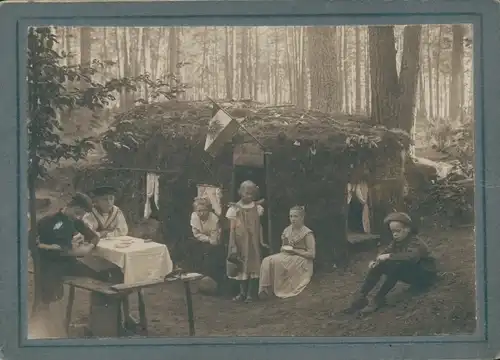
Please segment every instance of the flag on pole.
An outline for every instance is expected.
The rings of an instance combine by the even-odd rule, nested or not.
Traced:
[[[240,126],[239,121],[231,117],[230,115],[214,102],[213,115],[208,125],[207,137],[206,138],[204,150],[214,157],[222,147],[223,145],[231,140],[237,132]]]

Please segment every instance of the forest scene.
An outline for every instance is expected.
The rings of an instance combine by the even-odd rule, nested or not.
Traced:
[[[474,117],[472,25],[462,24],[427,24],[421,25],[301,27],[58,27],[30,28],[28,34],[28,111],[29,167],[27,176],[29,195],[29,298],[27,312],[33,317],[43,309],[43,255],[39,221],[65,209],[77,192],[91,195],[100,187],[112,187],[116,206],[123,212],[129,236],[164,246],[173,266],[173,272],[187,271],[205,276],[190,283],[192,295],[187,296],[186,281],[163,282],[157,286],[138,285],[128,292],[130,304],[117,303],[120,320],[118,336],[387,336],[422,336],[472,333],[476,330],[474,207]],[[305,224],[314,236],[315,253],[307,286],[292,296],[238,304],[238,283],[224,272],[233,223],[225,214],[238,202],[243,181],[250,180],[256,185],[255,204],[262,204],[262,259],[283,253],[283,231],[290,225],[292,209],[305,209]],[[385,217],[392,212],[406,212],[437,263],[437,280],[426,293],[412,294],[402,279],[387,296],[388,306],[378,311],[348,316],[339,314],[359,291],[371,263],[393,240]],[[67,322],[64,334],[37,337],[99,337],[95,317],[106,317],[97,304],[110,309],[103,285],[78,285],[65,279],[64,294],[50,305],[50,318]],[[191,247],[194,228],[191,219],[202,189],[213,189],[222,195],[210,207],[219,218],[221,255],[213,266],[224,273],[221,281],[197,268],[198,250]],[[223,129],[211,129],[212,120],[219,116],[238,128],[225,138],[220,134],[217,151],[207,151],[206,140]],[[131,318],[147,317],[148,321],[126,325],[129,308]],[[30,321],[29,332],[48,332],[35,327]],[[213,289],[225,282],[221,295]],[[148,186],[155,179],[155,191]]]

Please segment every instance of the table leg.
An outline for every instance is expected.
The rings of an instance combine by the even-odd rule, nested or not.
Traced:
[[[65,329],[67,334],[69,334],[69,329],[71,322],[72,312],[74,303],[75,295],[75,287],[71,285],[69,287],[69,292],[68,301],[66,309],[65,324]]]
[[[146,307],[144,299],[144,295],[142,289],[137,292],[138,297],[139,317],[139,321],[141,329],[146,336],[147,336],[148,330],[148,325],[146,311]]]
[[[189,336],[194,336],[195,334],[195,327],[194,316],[192,300],[192,296],[189,281],[184,281],[185,294],[186,298],[187,310],[188,314],[189,330]]]

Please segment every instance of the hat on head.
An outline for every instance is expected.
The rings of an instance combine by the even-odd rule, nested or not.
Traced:
[[[96,188],[90,192],[91,196],[96,197],[101,196],[112,195],[116,195],[117,191],[114,187],[110,186],[102,186]]]
[[[71,199],[68,203],[67,206],[72,207],[79,207],[83,209],[88,212],[92,210],[92,201],[89,196],[83,193],[77,192]]]
[[[384,220],[384,224],[388,225],[389,223],[394,222],[399,222],[411,227],[413,226],[413,224],[412,220],[409,215],[403,212],[393,212],[386,216]]]

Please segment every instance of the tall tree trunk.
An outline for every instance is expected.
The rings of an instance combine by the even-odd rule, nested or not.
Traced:
[[[378,124],[393,128],[398,127],[397,121],[398,117],[398,110],[399,82],[396,65],[396,55],[394,31],[394,26],[369,26],[369,40],[371,84],[371,116],[373,121]]]
[[[337,45],[337,27],[307,27],[308,49],[308,55],[310,70],[311,107],[316,110],[327,112],[335,112],[341,109],[340,98],[339,94],[341,85],[338,80]]]
[[[241,49],[240,72],[240,99],[244,99],[246,95],[247,83],[247,71],[248,49],[248,45],[247,28],[242,26],[241,31]]]
[[[425,98],[426,98],[426,90],[425,79],[423,69],[420,69],[419,74],[419,105],[417,113],[417,118],[420,119],[426,119],[427,117],[427,110]]]
[[[355,54],[356,58],[355,65],[355,76],[356,80],[355,87],[355,109],[356,113],[361,113],[361,55],[362,57],[361,51],[360,28],[359,26],[355,26],[355,48],[356,46]]]
[[[142,68],[146,73],[151,74],[150,57],[150,44],[149,40],[150,36],[150,27],[144,27],[142,31],[142,47],[140,48],[141,54],[141,60]],[[146,83],[144,86],[144,97],[145,101],[149,102],[149,89]]]
[[[253,45],[253,37],[251,32],[251,28],[247,28],[246,34],[248,46],[247,47],[247,55],[248,53],[247,60],[246,72],[247,74],[247,87],[248,97],[249,99],[253,99],[253,81],[254,83],[253,74],[253,65],[252,61]]]
[[[365,38],[365,49],[364,74],[365,102],[365,114],[371,114],[371,89],[370,56],[369,33],[369,29],[370,28],[366,27]]]
[[[342,47],[343,41],[343,31],[344,27],[339,27],[337,31],[337,46],[336,53],[338,54],[337,59],[338,89],[338,95],[337,93],[338,99],[339,107],[337,111],[344,112],[344,93],[345,93],[344,89],[345,85],[344,76],[344,66],[343,45]]]
[[[452,48],[451,71],[450,99],[449,102],[449,112],[451,120],[454,121],[458,119],[460,115],[462,105],[461,100],[461,87],[462,83],[461,78],[463,74],[464,40],[464,34],[465,30],[462,24],[454,24],[452,27],[453,41]]]
[[[410,133],[412,132],[414,120],[414,113],[416,97],[416,93],[420,63],[421,25],[407,25],[404,29],[404,40],[400,74],[399,75],[399,87],[400,91],[399,102],[399,106],[398,127]]]
[[[426,25],[427,31],[427,57],[428,79],[429,109],[428,113],[430,118],[433,119],[436,115],[435,116],[434,98],[433,93],[434,95],[433,86],[434,82],[433,75],[433,68],[432,57],[433,55],[432,46],[431,25]]]
[[[80,29],[80,64],[85,67],[86,67],[90,66],[91,60],[91,48],[92,38],[91,40],[92,32],[92,28],[88,27],[83,27],[81,28]]]
[[[207,44],[207,37],[208,27],[205,26],[203,31],[202,40],[202,55],[201,76],[201,88],[203,92],[204,92],[206,96],[208,93],[206,78],[207,71],[208,69],[207,60],[208,50],[206,42]]]
[[[274,31],[274,103],[275,105],[279,103],[279,91],[281,90],[279,84],[279,64],[280,66],[279,57],[279,28],[275,28]]]
[[[231,78],[232,82],[232,96],[234,97],[236,96],[237,88],[236,89],[237,81],[236,77],[237,71],[237,52],[236,48],[237,44],[236,37],[236,31],[234,27],[231,27],[231,70],[232,74]]]
[[[290,101],[296,104],[297,97],[296,96],[296,90],[294,86],[294,79],[296,75],[295,73],[296,57],[294,51],[294,47],[295,41],[294,37],[295,33],[294,32],[294,28],[284,28],[285,36],[285,47],[286,71],[288,79],[289,90],[290,94]],[[290,32],[292,35],[292,41],[291,39],[292,47],[290,51]]]
[[[117,77],[122,77],[124,73],[122,70],[123,65],[122,64],[122,40],[120,35],[120,31],[124,31],[124,29],[123,28],[115,27],[115,40],[117,59]],[[125,95],[123,91],[120,92],[119,105],[120,109],[124,109],[126,106],[126,102]]]
[[[231,66],[232,62],[231,57],[230,45],[231,41],[229,28],[225,26],[225,48],[224,65],[224,69],[226,84],[226,99],[233,99],[232,83],[233,85]]]
[[[301,109],[306,109],[306,67],[305,44],[306,46],[305,40],[304,27],[299,27],[299,53],[298,62],[300,66],[299,71],[297,83],[298,83],[298,97],[297,106]]]
[[[124,77],[127,78],[131,77],[131,68],[129,52],[129,42],[130,44],[129,37],[128,28],[123,28],[122,45],[122,55],[123,61]],[[124,92],[125,104],[125,111],[131,107],[131,102],[130,93],[127,91]]]
[[[439,25],[439,30],[437,43],[438,45],[435,61],[436,83],[435,81],[436,87],[436,104],[437,116],[439,119],[442,115],[441,89],[441,73],[440,75],[441,69],[440,65],[441,59],[441,47],[442,37],[443,25]]]
[[[220,95],[219,90],[219,34],[219,28],[215,27],[213,29],[214,38],[213,55],[212,60],[213,64],[214,84],[214,86],[215,98],[219,98]]]
[[[109,59],[108,46],[107,28],[105,26],[103,29],[103,59],[104,61],[108,61]],[[108,74],[108,66],[106,65],[103,70],[103,76],[107,78]]]
[[[168,61],[169,67],[169,75],[171,78],[170,86],[173,88],[177,87],[176,83],[177,69],[179,61],[178,57],[177,34],[178,29],[175,27],[171,27],[169,30],[168,51],[169,57]]]
[[[349,31],[349,27],[343,27],[343,32],[342,30],[343,36],[343,51],[342,49],[343,54],[342,59],[343,67],[344,89],[345,106],[344,111],[347,113],[351,113],[351,100],[350,93],[351,89],[350,85],[350,72],[351,70],[349,62],[348,41]]]
[[[253,94],[254,92],[253,98],[255,101],[259,101],[259,90],[260,62],[260,46],[259,27],[255,27],[255,46],[254,44],[255,52],[254,83]]]

